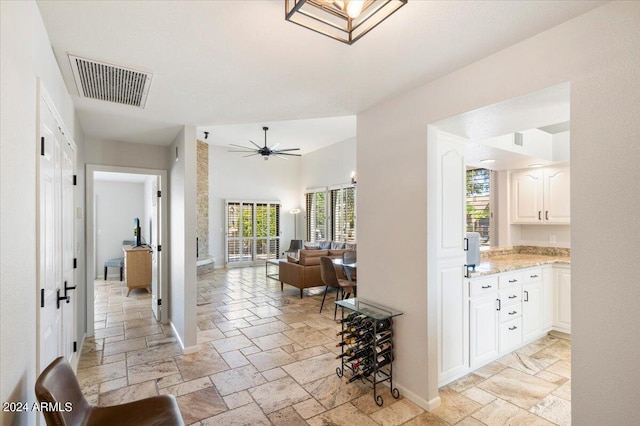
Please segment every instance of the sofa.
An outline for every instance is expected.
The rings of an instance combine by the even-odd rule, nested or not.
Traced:
[[[300,289],[300,298],[303,298],[303,289],[313,287],[325,285],[321,280],[320,269],[320,258],[326,256],[333,258],[341,258],[344,252],[350,249],[304,249],[300,250],[298,259],[288,256],[286,262],[280,262],[279,267],[279,277],[281,284],[281,290],[284,290],[284,283]],[[341,267],[337,267],[336,270],[339,278],[345,279],[343,271]]]

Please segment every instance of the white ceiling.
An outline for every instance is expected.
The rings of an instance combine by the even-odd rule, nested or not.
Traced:
[[[351,47],[285,21],[283,0],[174,2],[170,1],[42,1],[38,4],[56,56],[85,134],[92,137],[130,142],[169,145],[183,125],[210,126],[255,123],[260,131],[262,124],[288,120],[352,116],[382,101],[489,55],[597,7],[602,1],[411,1]],[[146,108],[142,109],[78,97],[66,53],[152,72],[153,76]],[[235,134],[235,142],[257,136]]]
[[[469,166],[499,170],[527,168],[531,164],[550,165],[552,161],[508,151],[485,145],[481,141],[494,137],[535,128],[539,128],[547,133],[554,134],[569,130],[570,108],[570,87],[569,83],[564,83],[502,102],[442,120],[433,124],[441,130],[464,138],[468,140],[465,159]],[[494,159],[493,163],[482,163],[483,159]]]

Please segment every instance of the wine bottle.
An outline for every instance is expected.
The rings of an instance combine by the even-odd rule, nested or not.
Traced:
[[[343,330],[336,333],[337,336],[353,333],[363,333],[371,329],[371,324],[368,322],[361,322],[361,323],[350,325],[343,329]]]
[[[376,358],[376,365],[367,365],[362,368],[356,370],[354,375],[348,380],[348,384],[349,383],[361,378],[370,376],[375,371],[391,363],[393,358],[391,353],[383,355]]]
[[[381,320],[376,322],[375,327],[376,325],[376,331],[379,332],[387,329],[390,328],[391,324],[391,319],[384,319],[386,320]]]
[[[366,315],[360,314],[356,313],[358,312],[353,312],[346,317],[337,321],[340,323],[345,323],[363,319],[367,318]]]

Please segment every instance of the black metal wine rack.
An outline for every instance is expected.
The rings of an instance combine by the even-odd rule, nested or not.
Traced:
[[[388,382],[391,395],[397,399],[400,395],[399,390],[393,386],[393,317],[403,314],[402,313],[362,299],[354,298],[334,302],[341,307],[341,343],[340,366],[336,368],[336,373],[341,379],[348,371],[350,376],[348,382],[360,380],[370,383],[373,388],[375,401],[378,406],[382,406],[384,402],[382,396],[377,394],[377,385]],[[351,327],[356,329],[350,331]]]

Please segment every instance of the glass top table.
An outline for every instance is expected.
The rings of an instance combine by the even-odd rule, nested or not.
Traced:
[[[370,318],[377,320],[381,320],[401,315],[404,313],[361,298],[350,298],[336,301],[335,304],[339,306],[365,315]]]

